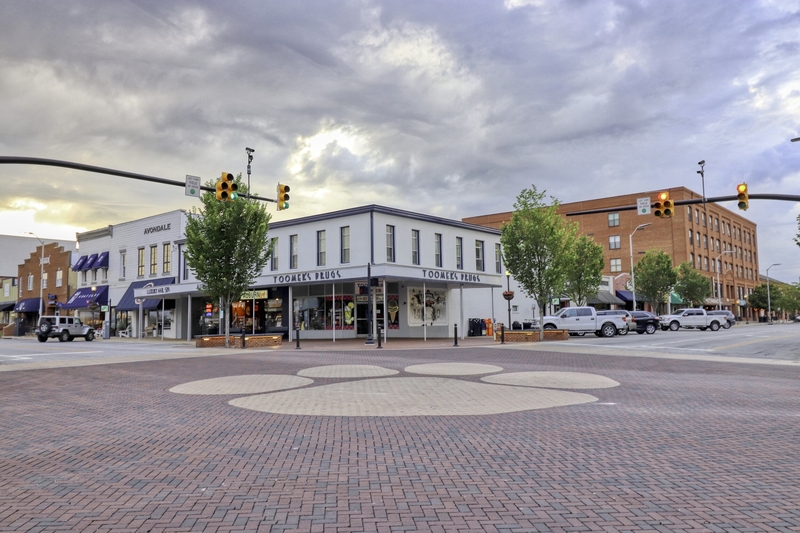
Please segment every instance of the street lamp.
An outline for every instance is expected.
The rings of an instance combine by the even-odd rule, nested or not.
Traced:
[[[31,232],[24,232],[25,234],[29,234],[34,236],[41,244],[40,272],[40,278],[39,282],[40,288],[40,296],[39,317],[43,316],[43,291],[44,257],[44,248],[45,244],[35,233]]]
[[[631,268],[631,284],[633,304],[633,311],[636,311],[635,281],[635,277],[633,260],[633,256],[632,237],[638,230],[646,227],[652,225],[652,223],[644,223],[646,224],[641,224],[635,228],[629,237],[630,262]]]
[[[715,268],[717,272],[717,297],[718,303],[717,305],[718,309],[721,309],[721,292],[720,277],[720,273],[719,258],[723,255],[730,253],[733,253],[733,250],[726,250],[718,255],[715,261]]]
[[[770,284],[769,271],[773,266],[777,266],[781,264],[771,264],[766,270],[767,283],[768,297],[768,309],[769,321],[771,325],[772,323],[771,307],[770,290]]]
[[[511,328],[511,299],[513,299],[513,294],[510,290],[510,277],[511,273],[507,270],[505,273],[507,278],[507,289],[506,293],[504,293],[503,297],[507,300],[508,312],[508,327]]]

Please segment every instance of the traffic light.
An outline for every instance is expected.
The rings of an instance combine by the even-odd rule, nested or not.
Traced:
[[[741,210],[747,210],[749,206],[749,200],[748,187],[746,183],[742,183],[737,186],[738,202],[738,208]]]
[[[290,187],[284,184],[278,183],[277,188],[277,210],[279,211],[284,210],[289,208],[289,204],[288,201],[290,197],[288,193],[290,191]]]
[[[657,200],[654,205],[654,210],[653,212],[656,217],[671,217],[674,213],[674,202],[669,198],[669,193],[665,191],[666,192],[660,192],[657,196]]]
[[[234,177],[231,173],[223,172],[216,184],[216,199],[223,201],[232,201],[238,199],[238,186],[234,181]]]

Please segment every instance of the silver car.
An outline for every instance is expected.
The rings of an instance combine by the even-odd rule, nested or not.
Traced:
[[[36,329],[37,339],[41,342],[45,342],[50,338],[57,338],[61,342],[73,341],[77,337],[82,337],[87,341],[92,341],[95,337],[95,333],[94,329],[87,325],[83,324],[79,318],[68,316],[41,316]]]

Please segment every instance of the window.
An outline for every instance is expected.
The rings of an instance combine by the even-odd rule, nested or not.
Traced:
[[[279,242],[277,237],[271,239],[272,250],[271,255],[271,270],[278,270],[279,266],[279,248],[278,244]]]
[[[119,276],[124,279],[126,276],[126,252],[121,250],[120,255],[120,267]]]
[[[689,242],[690,246],[694,244],[694,240],[693,236],[694,234],[692,230],[690,229],[688,232]]]
[[[501,247],[500,243],[495,243],[495,253],[496,271],[498,274],[502,273],[502,254]]]
[[[183,252],[182,257],[183,255],[183,279],[185,280],[189,278],[190,271],[189,266],[186,257],[186,252]]]
[[[436,232],[435,236],[434,248],[434,252],[435,266],[439,268],[443,268],[442,247],[442,235]]]
[[[139,248],[138,251],[138,255],[137,276],[139,277],[143,277],[144,275],[144,248]]]
[[[608,216],[608,226],[611,227],[619,226],[620,224],[619,213],[609,213]]]
[[[85,285],[87,284],[88,279],[87,274],[88,276],[88,271],[84,270],[81,274],[82,274],[82,284]]]
[[[97,269],[91,269],[92,273],[92,281],[93,283],[97,281]]]
[[[411,229],[411,256],[412,264],[416,265],[420,265],[420,243],[419,239],[420,235],[419,230]]]
[[[27,289],[28,291],[32,291],[33,289],[33,275],[32,273],[28,275],[27,285]]]
[[[715,231],[719,232],[719,218],[718,218],[716,219],[715,220]]]
[[[46,272],[42,272],[42,288],[45,289],[47,288],[48,284],[48,273]]]
[[[709,269],[709,259],[710,258],[706,257],[704,259],[704,268],[707,272]]]
[[[610,271],[613,272],[621,272],[622,270],[622,266],[621,259],[619,258],[615,258],[610,260]]]
[[[340,228],[340,262],[345,264],[350,262],[350,230],[349,226]]]
[[[705,228],[706,226],[706,215],[705,213],[706,212],[702,213],[702,224]]]
[[[690,223],[692,220],[692,208],[689,206],[687,206],[688,220]]]
[[[696,268],[694,253],[691,253],[690,256],[690,261],[693,268]]]
[[[721,248],[719,239],[716,239],[716,249],[719,253],[721,250]]]
[[[157,275],[157,245],[150,245],[150,275]]]
[[[326,230],[317,230],[317,266],[326,266]]]
[[[618,235],[611,235],[613,236],[609,236],[609,249],[620,249],[620,236]]]
[[[290,269],[298,269],[298,235],[296,234],[294,235],[290,235],[290,248],[289,252],[290,258]]]
[[[696,235],[696,243],[698,247],[701,245],[701,236],[699,232],[697,232]]]
[[[463,241],[462,237],[456,237],[456,269],[463,269]]]
[[[703,263],[702,260],[702,256],[700,255],[697,256],[697,261],[698,265],[697,268],[698,270],[702,270]]]
[[[485,271],[484,264],[484,241],[476,240],[475,243],[476,271]]]
[[[10,281],[8,282],[4,282],[3,287],[3,293],[4,297],[9,297],[10,295],[10,291],[11,285]]]
[[[386,262],[395,262],[395,227],[392,225],[386,225]]]
[[[703,235],[703,240],[704,248],[708,249],[708,237],[707,235]]]
[[[108,279],[108,269],[107,267],[103,267],[101,272],[103,281],[107,281]]]
[[[699,210],[697,209],[695,209],[695,223],[699,224]]]
[[[162,249],[162,273],[167,274],[171,272],[171,245],[168,243],[164,243]]]

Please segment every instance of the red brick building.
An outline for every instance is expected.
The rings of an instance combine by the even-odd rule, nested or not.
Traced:
[[[27,331],[37,323],[40,309],[40,294],[43,301],[42,305],[43,315],[55,315],[61,304],[66,303],[73,291],[76,279],[70,268],[72,264],[72,253],[57,243],[49,243],[44,245],[44,251],[41,245],[18,267],[18,299],[15,308],[18,317],[23,319]]]

